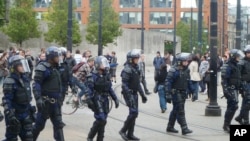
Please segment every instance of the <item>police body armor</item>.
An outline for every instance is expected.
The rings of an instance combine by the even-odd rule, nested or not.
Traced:
[[[61,80],[59,71],[55,68],[51,68],[49,64],[47,62],[43,62],[38,65],[43,65],[43,67],[45,67],[50,70],[50,75],[47,79],[43,80],[45,81],[42,86],[41,91],[42,89],[42,95],[46,95],[48,93],[60,93],[62,89],[61,84]]]
[[[245,82],[250,83],[250,60],[248,59],[244,59],[245,60],[241,60],[239,63],[240,67],[241,65],[241,70],[242,72],[241,71],[242,75],[242,81],[247,81]]]
[[[174,81],[173,85],[173,89],[177,90],[181,90],[186,91],[188,87],[188,81],[190,78],[189,69],[180,70],[179,68],[179,74],[175,81]],[[178,68],[174,68],[175,70]]]
[[[9,76],[9,77],[6,78],[4,84],[3,90],[6,91],[13,91],[14,87],[13,89],[13,84],[18,83],[19,83],[16,91],[14,94],[13,101],[15,104],[26,105],[30,103],[31,99],[31,92],[30,87],[28,82],[21,81],[23,80],[21,79],[16,79]],[[22,112],[21,110],[20,112]]]
[[[225,64],[224,64],[221,69],[221,75],[223,79],[222,80],[222,84],[224,96],[228,99],[229,98],[236,102],[238,102],[238,90],[240,86],[241,80],[240,76],[241,76],[239,67],[230,62],[229,62]],[[228,68],[231,68],[231,72],[230,76],[226,76],[228,75],[227,72]]]
[[[99,75],[94,83],[94,89],[97,94],[102,94],[104,93],[108,94],[109,92],[110,76],[108,75],[101,75],[101,76]]]
[[[231,88],[235,87],[237,90],[239,87],[241,82],[240,78],[241,80],[241,74],[238,66],[233,64],[229,62],[228,63],[223,65],[221,71],[221,75],[223,79],[224,82],[227,83],[227,87],[231,87]],[[227,68],[230,67],[231,69],[231,73],[229,77],[229,79],[227,79]],[[225,80],[226,79],[228,80]],[[225,82],[226,81],[228,82]]]
[[[140,83],[140,73],[139,69],[133,68],[135,67],[130,67],[131,71],[132,71],[131,75],[130,79],[131,78],[129,81],[129,85],[128,86],[131,90],[135,91],[139,91],[138,90]]]

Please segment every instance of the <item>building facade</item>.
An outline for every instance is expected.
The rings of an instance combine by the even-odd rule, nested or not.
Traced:
[[[161,32],[168,34],[172,34],[174,26],[174,17],[175,15],[174,10],[174,6],[175,0],[144,0],[144,26],[145,30]],[[113,0],[113,8],[119,15],[120,22],[123,28],[137,29],[141,29],[141,16],[142,0]],[[196,24],[198,20],[198,4],[199,0],[176,0],[176,23],[180,22],[178,21],[191,22],[191,14]],[[222,17],[222,14],[227,15],[227,0],[218,0],[218,30],[219,42],[218,47],[227,46],[227,23],[228,24],[226,15]],[[76,6],[75,15],[80,24],[87,24],[90,11],[91,0],[73,0]],[[43,15],[47,13],[47,7],[51,4],[51,0],[34,0],[34,9],[38,14],[38,18],[42,19]],[[210,0],[203,0],[203,16],[204,30],[208,31],[209,27],[210,13]],[[222,38],[223,34],[226,38]],[[224,41],[224,43],[221,42]]]

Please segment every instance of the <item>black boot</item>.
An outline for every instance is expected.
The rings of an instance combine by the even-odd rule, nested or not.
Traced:
[[[140,140],[138,137],[134,136],[134,131],[135,123],[135,119],[134,119],[131,124],[128,130],[128,132],[127,136],[129,140],[133,140],[138,141]]]
[[[223,128],[225,132],[231,133],[230,132],[230,124],[226,122],[224,122]]]
[[[238,116],[234,119],[241,125],[243,125],[242,117],[240,116]]]
[[[128,140],[128,138],[126,134],[126,133],[128,130],[128,129],[131,125],[133,121],[133,117],[132,119],[129,115],[124,123],[123,127],[122,128],[119,132],[120,136],[121,134],[122,139],[124,139],[126,141]]]
[[[106,121],[102,121],[102,122],[99,128],[97,137],[97,141],[103,141],[105,129]]]
[[[187,126],[183,127],[182,128],[182,135],[184,135],[192,133],[193,131],[187,128]]]
[[[167,127],[166,131],[169,132],[174,133],[178,133],[178,129],[177,131],[174,127]]]
[[[39,129],[33,127],[33,132],[32,130],[33,137],[33,141],[36,141],[40,133],[41,132],[37,130]]]
[[[95,121],[93,124],[93,125],[88,135],[88,136],[87,140],[90,141],[92,141],[98,131],[99,128],[101,123],[99,122],[101,121]]]
[[[119,133],[121,136],[123,140],[127,141],[128,139],[127,134],[126,136],[126,132],[125,132],[121,129],[119,132]]]

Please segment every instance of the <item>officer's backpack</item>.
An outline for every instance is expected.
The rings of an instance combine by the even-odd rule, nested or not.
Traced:
[[[79,63],[74,66],[73,65],[72,72],[75,73],[76,73],[81,66],[85,64],[85,62],[81,62]]]

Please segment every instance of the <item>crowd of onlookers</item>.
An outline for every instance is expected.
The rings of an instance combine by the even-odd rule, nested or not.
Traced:
[[[28,62],[30,70],[31,70],[30,77],[31,79],[32,77],[32,72],[39,62],[47,60],[46,59],[46,50],[45,48],[41,48],[39,53],[35,54],[32,55],[30,49],[26,49],[20,48],[18,49],[14,47],[11,47],[7,50],[0,50],[0,83],[2,83],[4,78],[5,77],[9,74],[8,61],[8,60],[11,56],[19,54],[26,58]],[[68,50],[66,56],[65,60],[71,69],[77,64],[81,62],[85,62],[86,63],[88,59],[92,56],[90,50],[83,51],[83,53],[78,49],[76,49],[74,54],[69,51]],[[113,50],[110,55],[108,52],[106,55],[104,55],[108,60],[110,64],[110,71],[112,78],[111,76],[112,81],[116,83],[116,69],[118,64],[116,54]]]

